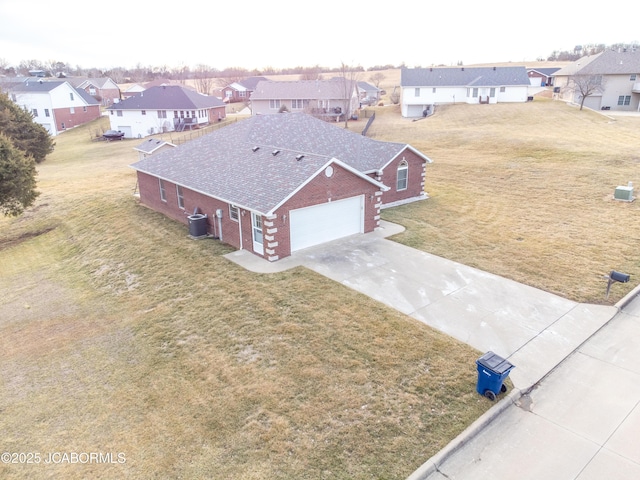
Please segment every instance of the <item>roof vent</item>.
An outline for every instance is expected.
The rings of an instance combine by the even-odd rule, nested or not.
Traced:
[[[272,154],[274,156],[278,155],[280,152],[281,151],[277,149],[273,151]]]
[[[258,150],[259,150],[260,147],[258,146],[254,146],[253,148],[252,146],[252,151],[255,152]]]
[[[302,154],[300,154],[295,157],[297,161],[300,161],[303,157],[304,159],[304,155]]]

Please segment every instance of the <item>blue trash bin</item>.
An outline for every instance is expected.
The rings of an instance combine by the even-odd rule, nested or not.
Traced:
[[[478,374],[477,388],[477,392],[493,401],[499,393],[504,393],[507,389],[503,382],[515,366],[503,358],[494,353],[489,351],[476,361]]]

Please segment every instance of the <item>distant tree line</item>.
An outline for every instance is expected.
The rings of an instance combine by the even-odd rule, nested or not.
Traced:
[[[274,75],[298,75],[305,79],[318,79],[322,73],[341,73],[341,67],[324,67],[319,65],[284,68],[266,67],[262,69],[248,69],[236,66],[220,69],[204,64],[199,64],[194,67],[184,65],[171,67],[167,65],[153,66],[146,66],[139,63],[133,68],[116,67],[111,69],[85,68],[78,65],[74,66],[66,62],[58,61],[23,60],[18,65],[12,65],[4,59],[0,57],[0,75],[11,76],[28,76],[36,71],[47,77],[89,77],[93,78],[108,77],[119,83],[149,82],[158,79],[167,79],[175,81],[197,80],[207,78],[220,78],[228,80],[228,83],[251,76]],[[389,64],[375,66],[365,69],[361,66],[355,67],[360,71],[376,71],[403,67]]]
[[[562,50],[564,51],[557,50],[553,51],[546,59],[548,61],[575,61],[582,57],[594,55],[602,52],[607,49],[612,50],[620,50],[638,48],[638,43],[635,42],[630,44],[626,43],[618,43],[610,45],[600,44],[594,44],[576,45],[572,51]]]

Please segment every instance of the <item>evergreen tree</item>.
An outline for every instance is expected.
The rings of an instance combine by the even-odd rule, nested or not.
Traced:
[[[32,205],[39,194],[35,189],[36,185],[36,165],[33,157],[27,155],[21,150],[15,147],[8,137],[0,133],[0,212],[7,216],[18,216],[28,207]]]
[[[14,146],[18,148],[24,152],[26,156],[32,157],[36,163],[40,163],[45,160],[45,157],[52,152],[55,145],[48,131],[41,125],[33,121],[32,114],[20,107],[10,100],[7,94],[0,93],[0,133],[10,138]]]

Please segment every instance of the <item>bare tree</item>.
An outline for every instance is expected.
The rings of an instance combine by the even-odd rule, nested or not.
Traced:
[[[574,94],[579,94],[580,98],[580,110],[582,110],[585,101],[587,97],[602,92],[604,88],[603,80],[601,75],[575,75],[569,78],[568,86],[573,90]]]
[[[322,80],[322,68],[318,65],[313,66],[315,67],[310,67],[306,68],[300,67],[301,69],[300,80]]]
[[[373,84],[377,88],[379,88],[381,81],[385,79],[385,75],[381,72],[376,72],[369,77],[369,79]]]
[[[359,66],[355,67],[351,65],[347,65],[343,61],[340,66],[340,78],[336,81],[341,81],[341,91],[344,108],[343,106],[344,122],[344,128],[348,128],[348,123],[352,108],[354,96],[354,91],[356,91],[355,97],[357,98],[357,83],[363,69]]]
[[[203,64],[197,64],[193,73],[195,80],[195,84],[197,91],[206,95],[210,95],[212,93],[215,82],[214,76],[212,72],[212,68],[207,65]]]

